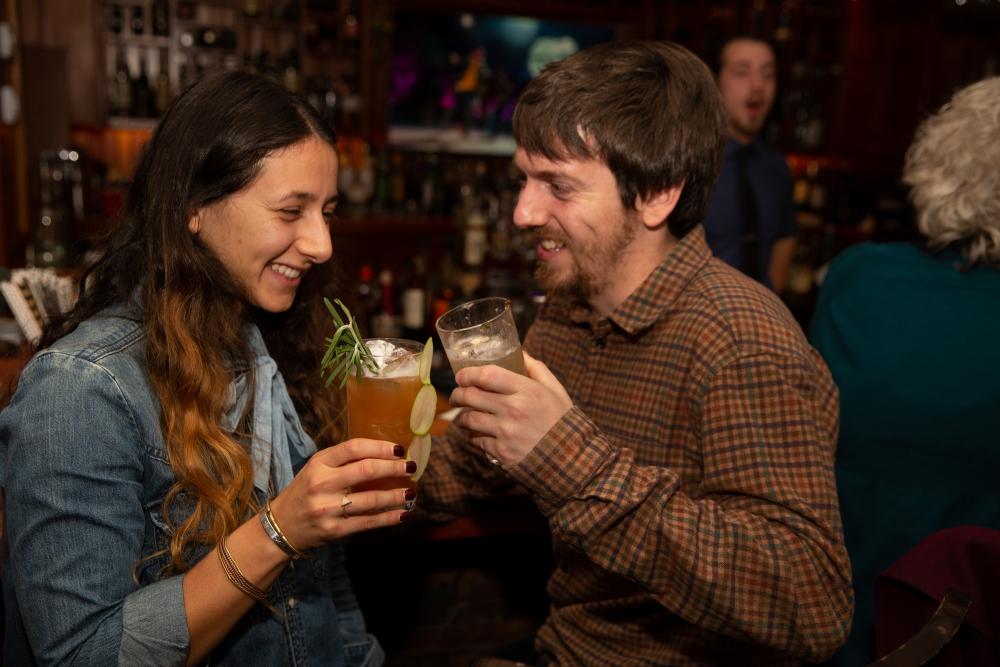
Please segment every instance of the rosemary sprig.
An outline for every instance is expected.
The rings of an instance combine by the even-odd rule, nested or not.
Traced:
[[[324,304],[330,313],[336,328],[334,335],[326,339],[327,349],[321,363],[321,374],[327,375],[326,387],[329,387],[335,379],[340,378],[340,388],[344,387],[350,374],[354,374],[359,380],[363,374],[363,366],[372,371],[377,370],[377,365],[373,356],[365,344],[355,319],[345,305],[337,298],[332,304],[329,299],[324,298]],[[338,311],[334,303],[343,311],[343,318]]]

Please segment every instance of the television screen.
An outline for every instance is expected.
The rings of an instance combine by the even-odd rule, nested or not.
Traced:
[[[514,105],[525,84],[547,64],[561,59],[579,50],[615,38],[613,29],[522,17],[463,14],[457,15],[401,11],[396,15],[389,99],[390,117],[390,143],[405,148],[459,152],[512,153],[511,122]]]

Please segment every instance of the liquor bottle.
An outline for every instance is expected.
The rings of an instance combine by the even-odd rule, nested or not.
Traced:
[[[289,50],[285,57],[282,72],[282,82],[286,89],[292,92],[298,92],[299,88],[299,79],[298,56],[295,48]]]
[[[439,178],[439,160],[436,154],[432,153],[427,157],[420,186],[420,212],[426,215],[436,213],[435,209],[439,201],[439,197],[437,191],[440,186],[438,182]]]
[[[169,36],[170,32],[169,21],[169,9],[167,0],[154,0],[152,11],[152,29],[153,35],[162,37]]]
[[[393,272],[388,269],[383,269],[379,275],[379,282],[381,293],[381,306],[380,310],[373,319],[372,328],[373,336],[387,338],[385,337],[397,338],[401,335],[399,318],[396,314],[396,305],[394,300],[393,283]]]
[[[178,0],[176,8],[176,12],[177,18],[183,21],[193,20],[196,15],[196,3],[192,0]]]
[[[464,228],[463,261],[466,266],[473,269],[477,269],[482,266],[488,245],[487,215],[482,211],[481,202],[475,201],[467,213]]]
[[[33,228],[26,246],[26,261],[28,266],[43,267],[60,267],[65,265],[67,256],[67,225],[64,193],[61,188],[63,174],[61,165],[57,164],[53,156],[45,152],[40,157],[39,188],[40,205],[38,222]]]
[[[243,5],[243,13],[245,17],[253,19],[258,18],[260,14],[259,0],[244,0]]]
[[[159,52],[159,64],[155,87],[155,105],[157,114],[162,116],[165,112],[172,98],[169,73],[169,60],[167,48],[162,48]]]
[[[146,62],[144,54],[140,54],[139,72],[136,78],[132,82],[132,97],[131,116],[143,118],[151,116],[152,106],[152,94],[146,69]]]
[[[413,267],[405,288],[402,293],[402,315],[403,337],[408,339],[421,341],[426,339],[428,332],[426,319],[427,309],[427,291],[425,261],[422,256],[418,255],[413,258]]]
[[[115,35],[120,35],[124,28],[124,19],[121,6],[117,4],[113,4],[110,8],[109,13],[108,28],[111,33]]]
[[[143,7],[138,5],[133,7],[130,24],[131,32],[133,35],[140,36],[144,34],[145,28],[145,21]]]
[[[196,30],[194,38],[194,43],[198,46],[208,48],[218,47],[220,34],[217,29],[210,27],[206,27]]]
[[[394,152],[391,157],[391,200],[392,210],[396,213],[401,213],[405,211],[406,207],[406,181],[402,155],[398,152]]]
[[[392,188],[391,179],[391,169],[388,154],[385,147],[381,146],[377,152],[374,169],[374,195],[372,205],[373,210],[382,213],[388,212],[391,208],[391,192]]]
[[[514,231],[512,219],[513,203],[513,194],[505,189],[499,199],[492,196],[489,200],[488,224],[489,231],[489,241],[483,262],[484,290],[488,296],[507,296],[517,303],[521,296],[521,286],[517,284],[518,258],[514,251],[512,238]]]
[[[363,336],[371,336],[374,330],[373,323],[373,317],[378,312],[380,301],[380,290],[374,279],[373,266],[366,264],[361,266],[359,273],[359,283],[357,291],[356,304],[357,311],[356,316],[360,330]]]
[[[124,48],[117,48],[116,59],[113,112],[122,115],[127,115],[131,112],[132,106],[132,90],[131,77],[125,55]]]

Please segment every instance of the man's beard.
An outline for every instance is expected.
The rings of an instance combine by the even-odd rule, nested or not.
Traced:
[[[636,236],[637,216],[630,211],[624,214],[612,235],[606,239],[594,240],[585,248],[574,245],[562,235],[555,237],[547,233],[545,237],[561,242],[572,254],[572,262],[568,273],[564,270],[556,270],[548,262],[540,262],[534,274],[536,282],[550,297],[562,297],[574,301],[588,302],[591,298],[605,290],[619,268],[623,255]]]

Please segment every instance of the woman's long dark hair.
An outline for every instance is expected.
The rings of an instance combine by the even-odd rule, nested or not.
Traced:
[[[253,471],[248,451],[239,438],[219,427],[237,367],[253,367],[242,329],[248,319],[259,322],[269,349],[285,377],[306,429],[318,438],[335,434],[339,420],[339,397],[322,388],[317,369],[324,320],[318,298],[331,284],[331,264],[313,267],[307,274],[290,311],[277,315],[257,314],[219,260],[188,229],[188,220],[196,211],[246,188],[259,176],[263,160],[275,151],[315,135],[336,149],[335,133],[307,102],[265,77],[234,72],[209,76],[189,88],[169,108],[148,143],[134,175],[120,221],[109,237],[101,258],[84,273],[80,301],[70,316],[46,330],[40,346],[44,347],[110,305],[131,299],[137,288],[142,305],[148,374],[161,405],[161,423],[176,481],[164,501],[164,516],[170,517],[169,505],[181,492],[193,499],[194,512],[175,528],[169,550],[173,569],[186,570],[188,546],[215,543],[258,508],[253,493]]]

